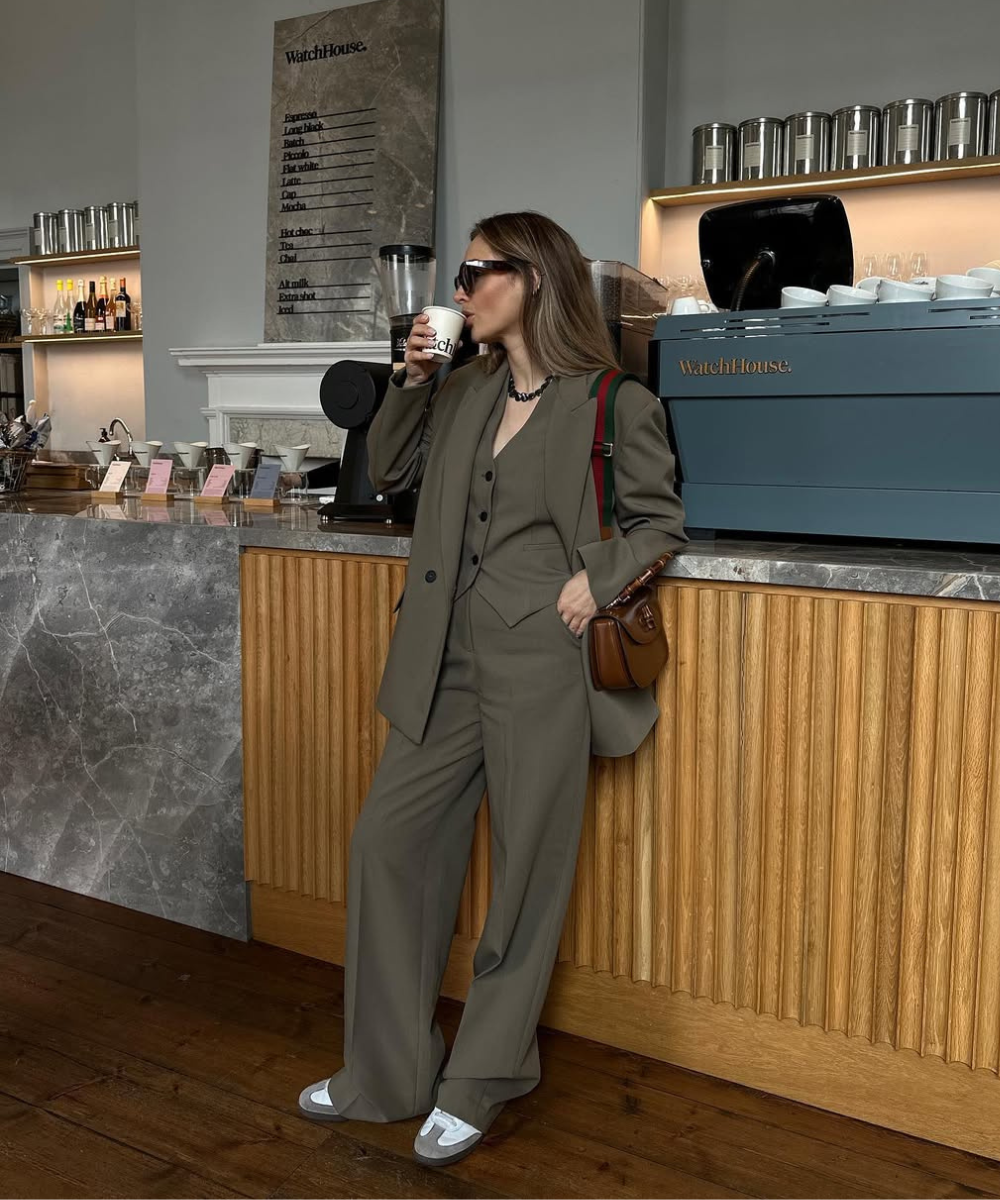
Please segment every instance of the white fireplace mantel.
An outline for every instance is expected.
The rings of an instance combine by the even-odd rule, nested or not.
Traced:
[[[239,417],[260,419],[295,418],[324,419],[319,399],[320,383],[327,369],[336,362],[349,359],[384,364],[390,363],[390,341],[313,343],[264,343],[250,346],[177,348],[170,351],[179,367],[200,370],[207,378],[208,403],[202,412],[209,422],[209,441],[219,446],[229,440],[229,421]]]

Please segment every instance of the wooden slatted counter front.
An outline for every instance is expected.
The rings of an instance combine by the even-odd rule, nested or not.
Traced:
[[[657,591],[674,652],[656,687],[662,717],[637,753],[627,759],[593,759],[575,886],[542,1021],[546,1025],[1000,1159],[1000,735],[1000,604],[688,579],[660,579]],[[349,838],[388,731],[373,704],[405,572],[405,559],[248,548],[241,557],[246,857],[255,938],[342,964]],[[488,801],[480,811],[444,992],[464,999],[490,895]]]

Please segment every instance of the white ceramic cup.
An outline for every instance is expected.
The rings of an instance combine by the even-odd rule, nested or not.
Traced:
[[[429,318],[431,327],[435,332],[435,343],[432,349],[432,356],[435,362],[450,362],[457,350],[465,322],[465,316],[461,311],[441,306],[427,306],[422,310]]]
[[[935,290],[937,299],[965,299],[991,296],[993,289],[993,284],[988,280],[981,279],[966,275],[945,275],[937,277]]]
[[[828,303],[832,306],[839,306],[863,304],[872,304],[874,296],[867,290],[845,285],[831,285],[827,293]]]
[[[912,284],[921,285],[928,288],[933,293],[936,287],[936,277],[924,276],[919,277],[912,277],[908,282]]]
[[[809,288],[791,286],[781,289],[781,308],[813,308],[826,306],[827,300],[825,293]]]
[[[132,446],[132,452],[138,464],[143,467],[148,467],[159,451],[162,447],[162,442],[156,441],[133,441]]]
[[[180,442],[174,441],[174,447],[184,466],[190,469],[196,468],[200,464],[208,443],[203,441],[193,442]]]
[[[113,460],[116,453],[121,444],[120,440],[100,442],[87,441],[88,447],[93,453],[98,464],[105,467],[109,466]]]
[[[291,473],[298,473],[310,447],[309,443],[293,447],[279,445],[275,445],[275,451],[281,459],[285,471]]]
[[[671,304],[670,315],[695,315],[713,311],[712,306],[706,301],[693,296],[682,296],[674,299]]]
[[[878,303],[909,302],[927,302],[931,299],[933,294],[932,289],[924,285],[906,281],[883,279],[878,290]]]
[[[871,276],[859,281],[855,286],[862,290],[867,291],[873,295],[877,295],[883,277],[879,276]]]
[[[1000,269],[989,267],[978,267],[970,269],[967,273],[968,276],[984,281],[990,281],[994,294],[1000,294]]]

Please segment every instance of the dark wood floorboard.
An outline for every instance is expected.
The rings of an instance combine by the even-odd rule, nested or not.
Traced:
[[[343,973],[336,967],[257,943],[244,944],[0,873],[0,1196],[13,1197],[913,1197],[1000,1196],[1000,1164],[553,1031],[539,1030],[543,1080],[533,1092],[508,1105],[473,1156],[441,1172],[414,1163],[410,1149],[421,1119],[389,1124],[316,1125],[297,1116],[298,1090],[341,1066]],[[443,999],[438,1012],[450,1044],[461,1015],[461,1006]]]

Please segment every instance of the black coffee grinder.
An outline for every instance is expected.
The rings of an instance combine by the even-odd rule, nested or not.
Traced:
[[[412,523],[415,515],[418,489],[392,495],[375,492],[368,477],[367,433],[385,394],[390,374],[404,365],[405,348],[415,317],[434,299],[437,260],[431,247],[412,244],[392,244],[379,248],[378,269],[383,304],[389,324],[392,365],[346,360],[329,367],[321,383],[320,398],[323,411],[333,424],[347,431],[339,470],[336,497],[318,510],[321,520],[370,521]]]

